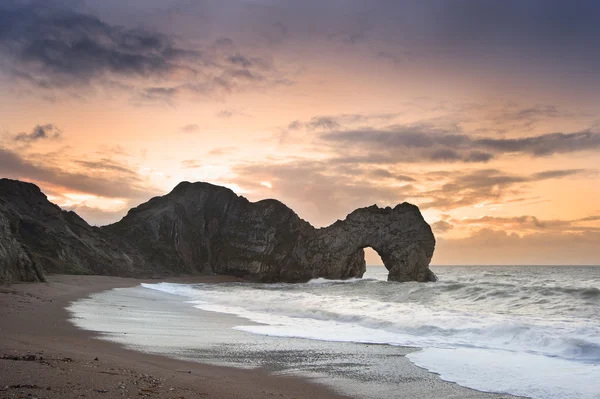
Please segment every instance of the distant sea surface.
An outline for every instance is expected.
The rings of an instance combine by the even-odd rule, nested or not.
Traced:
[[[386,281],[387,271],[384,267],[369,267],[364,278],[342,281],[314,280],[304,284],[255,284],[241,283],[188,285],[165,283],[142,285],[145,289],[156,290],[171,294],[199,309],[239,316],[254,323],[236,323],[231,329],[257,335],[361,344],[382,344],[389,347],[406,347],[423,348],[405,355],[416,365],[440,375],[442,379],[482,391],[504,393],[542,399],[567,398],[600,399],[600,267],[554,266],[445,266],[432,268],[439,278],[437,283],[395,283]]]

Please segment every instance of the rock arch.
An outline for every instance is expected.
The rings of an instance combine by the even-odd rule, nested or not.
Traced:
[[[99,228],[90,226],[73,212],[66,212],[50,202],[36,185],[0,178],[0,280],[43,280],[43,272],[101,274],[128,276],[160,276],[170,274],[216,274],[240,276],[246,279],[268,282],[301,282],[320,277],[335,279],[361,277],[366,269],[363,248],[370,246],[378,252],[389,272],[388,279],[395,281],[433,281],[435,277],[428,267],[435,247],[435,240],[430,227],[425,221],[416,206],[404,203],[392,208],[367,207],[355,210],[344,219],[324,228],[316,229],[278,200],[249,201],[226,188],[200,182],[194,183],[182,182],[169,194],[155,198],[130,210],[120,222]]]
[[[408,203],[404,203],[392,208],[380,208],[374,205],[370,207],[358,209],[348,215],[346,219],[335,223],[325,228],[316,230],[314,242],[309,241],[309,247],[317,249],[321,253],[326,253],[326,268],[315,266],[320,277],[335,278],[361,277],[367,268],[364,258],[364,248],[371,247],[378,253],[389,273],[388,281],[415,281],[424,282],[437,280],[429,266],[435,247],[435,239],[430,227],[424,220],[418,208]]]

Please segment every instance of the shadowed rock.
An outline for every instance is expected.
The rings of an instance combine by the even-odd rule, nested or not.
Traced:
[[[226,188],[204,183],[181,183],[170,193],[134,208],[119,222],[100,228],[92,227],[72,212],[66,212],[49,202],[37,187],[30,184],[3,179],[0,183],[0,198],[4,204],[0,212],[13,227],[9,238],[30,252],[32,263],[52,272],[103,274],[135,276],[177,274],[217,274],[232,275],[259,281],[301,282],[320,277],[335,279],[361,277],[365,271],[364,248],[369,246],[378,252],[389,272],[389,281],[434,281],[435,277],[428,267],[434,250],[435,241],[429,225],[425,222],[416,206],[404,203],[392,209],[373,206],[356,210],[343,221],[339,221],[326,228],[316,229],[279,201],[265,200],[253,203]],[[0,257],[2,248],[8,247],[8,240],[0,240]]]
[[[415,281],[424,282],[437,280],[428,267],[434,252],[435,241],[431,228],[424,220],[418,208],[408,203],[402,203],[393,208],[380,208],[374,205],[370,207],[358,209],[348,215],[345,220],[339,221],[328,227],[316,231],[315,238],[308,247],[316,253],[327,253],[331,257],[325,261],[326,269],[322,271],[323,275],[332,278],[343,278],[363,275],[365,269],[364,253],[363,248],[371,247],[378,253],[389,272],[388,281]],[[325,245],[312,245],[316,241],[319,241]],[[315,250],[322,246],[324,251]]]

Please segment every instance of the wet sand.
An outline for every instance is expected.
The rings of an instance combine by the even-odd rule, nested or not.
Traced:
[[[511,396],[482,393],[444,381],[437,376],[413,365],[404,355],[415,350],[410,348],[394,348],[384,345],[362,345],[258,336],[232,330],[231,326],[252,323],[247,320],[219,313],[201,311],[173,296],[137,287],[142,282],[159,282],[153,281],[91,276],[49,276],[48,283],[16,285],[0,288],[0,355],[4,355],[0,362],[0,398],[32,397],[45,398],[93,398],[132,397],[183,398],[298,398],[386,397],[401,398],[507,398]],[[369,358],[387,374],[388,384],[374,380],[362,373]],[[212,283],[236,281],[225,277],[170,279],[170,282],[193,283],[207,282]],[[66,307],[88,315],[85,320],[73,320],[75,324],[99,331],[93,332],[76,328],[70,320],[73,316]],[[106,291],[111,288],[127,288],[126,290]]]
[[[247,370],[209,365],[129,350],[117,344],[95,338],[96,334],[78,329],[67,319],[71,316],[65,309],[72,301],[102,291],[117,287],[130,287],[139,285],[142,280],[95,276],[58,276],[48,276],[48,283],[20,284],[0,288],[0,398],[36,397],[41,398],[112,398],[120,397],[197,398],[344,398],[325,387],[294,377],[273,376],[263,370]],[[209,282],[232,281],[227,278],[207,277],[203,278],[169,279],[174,282]]]

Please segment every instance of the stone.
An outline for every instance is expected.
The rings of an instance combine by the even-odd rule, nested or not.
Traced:
[[[435,281],[435,276],[428,267],[436,245],[433,233],[416,206],[404,203],[392,208],[367,207],[355,210],[344,219],[324,228],[315,228],[282,203],[273,199],[251,202],[226,188],[206,183],[182,182],[167,195],[155,198],[133,209],[119,222],[103,227],[91,227],[74,213],[64,211],[48,201],[38,188],[32,184],[2,179],[0,185],[0,216],[0,230],[3,216],[13,228],[8,236],[0,239],[0,252],[6,245],[12,255],[25,257],[27,270],[36,268],[55,273],[80,273],[128,276],[155,276],[189,274],[216,274],[236,276],[255,281],[272,282],[302,282],[315,278],[344,279],[362,276],[366,268],[363,248],[371,247],[378,252],[389,272],[388,279],[394,281]],[[8,265],[7,261],[0,259],[0,265]],[[19,273],[10,272],[19,280]]]

